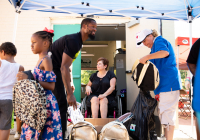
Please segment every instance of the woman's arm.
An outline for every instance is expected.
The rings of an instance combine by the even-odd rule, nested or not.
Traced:
[[[42,63],[43,67],[44,65],[44,70],[47,71],[52,71],[53,68],[51,58],[47,57],[46,56]],[[47,82],[39,81],[40,85],[45,89],[52,90],[54,90],[55,86],[55,82]]]
[[[88,85],[87,83],[85,90],[86,88],[86,90],[85,94],[90,95],[91,92],[92,94],[91,85],[92,87],[92,83],[89,79]]]
[[[116,82],[116,78],[115,77],[111,79],[110,82],[110,87],[104,94],[100,94],[98,98],[100,99],[104,98],[112,93],[115,89]]]
[[[166,51],[161,50],[161,51],[156,52],[145,56],[143,57],[139,60],[141,62],[139,63],[145,64],[147,60],[153,59],[164,58],[168,56],[170,54],[168,53],[170,52]]]

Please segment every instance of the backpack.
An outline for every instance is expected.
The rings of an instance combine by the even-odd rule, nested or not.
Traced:
[[[134,81],[136,81],[138,87],[143,90],[145,91],[154,90],[158,87],[160,80],[159,76],[159,72],[155,65],[152,62],[148,61],[144,64],[140,63],[138,58],[138,60],[136,60],[132,68],[132,77]]]
[[[129,135],[126,128],[121,122],[113,121],[111,122],[110,122],[103,127],[99,135],[98,136],[98,140],[129,140]]]
[[[15,84],[13,88],[13,98],[14,100],[13,105],[15,112],[16,116],[23,122],[33,128],[37,130],[42,130],[46,122],[47,117],[46,102],[46,94],[43,88],[40,84],[33,80],[25,79],[26,80],[21,80],[15,83]]]
[[[90,123],[86,121],[81,121],[83,122],[79,122],[75,124],[74,125],[72,128],[71,133],[69,137],[69,140],[97,140],[97,132],[94,126]]]

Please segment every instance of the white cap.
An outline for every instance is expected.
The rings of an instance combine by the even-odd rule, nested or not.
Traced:
[[[149,35],[153,33],[151,29],[145,29],[136,34],[136,37],[137,45],[140,45],[145,38]]]

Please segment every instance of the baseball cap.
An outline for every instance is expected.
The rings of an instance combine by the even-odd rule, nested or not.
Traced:
[[[136,34],[136,37],[137,45],[140,45],[145,38],[149,35],[153,33],[151,29],[145,29]]]

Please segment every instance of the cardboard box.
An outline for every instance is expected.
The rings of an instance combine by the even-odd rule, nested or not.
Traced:
[[[97,134],[99,134],[103,126],[112,121],[114,121],[118,118],[84,118],[86,122],[87,121],[91,123],[94,125],[97,131]]]

